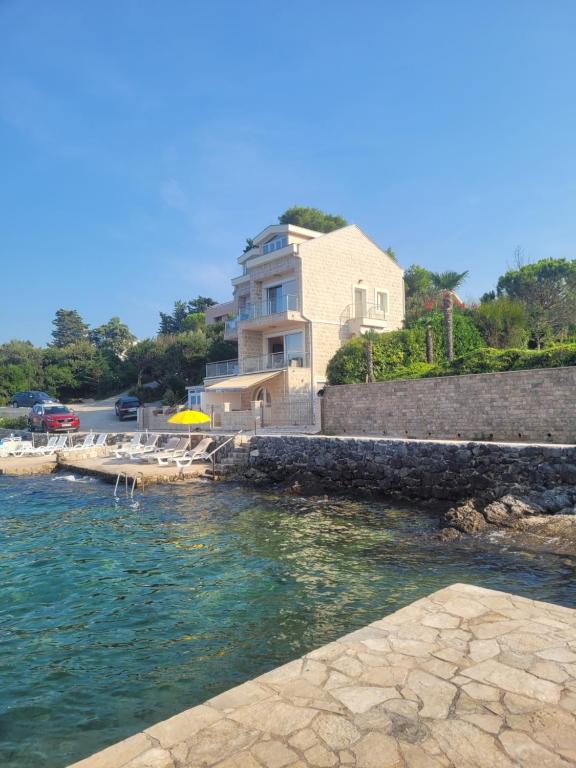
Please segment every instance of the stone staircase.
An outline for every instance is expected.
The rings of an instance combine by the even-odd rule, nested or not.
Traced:
[[[212,466],[206,469],[206,476],[215,479],[219,479],[228,475],[232,475],[239,470],[247,466],[248,464],[250,449],[250,437],[240,436],[235,439],[233,448],[221,460],[216,462],[215,469],[216,476],[214,478]]]

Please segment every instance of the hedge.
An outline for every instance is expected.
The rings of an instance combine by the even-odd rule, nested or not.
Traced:
[[[404,379],[430,378],[448,376],[559,367],[576,366],[576,342],[556,345],[540,350],[479,348],[457,358],[450,364],[446,362],[436,365],[429,365],[424,362],[417,360],[408,364],[397,364],[386,369],[375,365],[376,381],[382,381]],[[361,383],[365,381],[366,361],[365,343],[356,338],[353,343],[354,355],[348,354],[340,359],[338,368],[332,367],[333,374],[337,373],[347,381],[334,381],[330,383]],[[406,355],[400,354],[401,358],[406,359]]]
[[[424,377],[431,377],[522,370],[540,368],[552,368],[576,365],[576,343],[557,345],[540,350],[483,348],[457,358],[450,364],[446,364],[435,366],[423,374]]]

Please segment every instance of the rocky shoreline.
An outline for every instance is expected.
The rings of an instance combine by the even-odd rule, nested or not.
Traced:
[[[559,554],[576,555],[576,489],[572,486],[562,485],[552,489],[536,489],[519,486],[513,487],[504,495],[498,497],[488,494],[469,499],[447,510],[442,517],[439,538],[445,541],[452,541],[467,535],[483,534],[495,531],[501,531],[509,535],[511,541],[519,545],[535,547]]]
[[[437,499],[418,500],[418,504],[438,511],[439,530],[435,538],[446,543],[471,536],[500,532],[507,543],[520,548],[560,555],[576,556],[576,487],[571,485],[559,485],[554,488],[531,488],[520,484],[512,485],[504,491],[502,487],[478,495],[448,507]],[[257,487],[274,488],[282,493],[288,506],[296,510],[300,503],[300,511],[310,511],[310,505],[319,504],[325,508],[338,507],[338,498],[342,496],[342,488],[331,490],[328,484],[308,472],[299,473],[280,482],[253,468],[248,468],[234,478]],[[380,497],[384,501],[394,501],[414,505],[416,499],[397,493],[382,493],[356,488],[344,494],[349,500],[355,498]]]

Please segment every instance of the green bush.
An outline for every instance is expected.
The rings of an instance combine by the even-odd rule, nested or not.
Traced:
[[[339,349],[328,364],[327,375],[330,384],[339,384],[362,383],[367,379],[367,347],[368,341],[372,341],[374,370],[376,381],[391,377],[394,372],[405,369],[415,363],[425,363],[424,342],[422,334],[414,329],[408,329],[369,337],[355,338],[348,342]]]
[[[400,367],[384,375],[380,380],[412,379],[424,378],[430,371],[435,370],[435,366],[429,364],[425,362],[417,362],[405,367]]]
[[[342,346],[330,361],[327,371],[327,377],[330,384],[364,383],[367,378],[367,363],[366,346],[369,340],[373,345],[374,376],[377,381],[401,378],[417,378],[430,371],[431,366],[426,363],[425,348],[426,329],[429,324],[432,331],[435,360],[441,360],[445,355],[445,345],[443,315],[441,311],[432,311],[413,323],[410,327],[402,330],[379,334],[373,334],[353,339]],[[455,355],[463,355],[486,345],[469,312],[455,310],[453,315]]]
[[[5,429],[16,429],[20,430],[27,429],[28,424],[26,416],[18,416],[16,417],[0,417],[0,428]]]
[[[432,377],[496,372],[545,368],[551,368],[576,365],[576,343],[551,346],[543,350],[483,348],[455,359],[451,365],[446,364],[435,366],[422,375],[426,377]]]

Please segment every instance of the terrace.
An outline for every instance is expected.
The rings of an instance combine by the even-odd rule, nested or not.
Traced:
[[[289,367],[297,367],[304,368],[309,367],[309,359],[308,354],[302,351],[285,351],[256,356],[249,356],[238,359],[233,359],[206,364],[206,379],[234,376],[271,370],[278,370]]]
[[[276,324],[281,323],[283,319],[287,322],[291,323],[302,320],[300,312],[300,300],[298,294],[279,294],[261,301],[248,303],[240,308],[236,317],[227,321],[225,329],[227,335],[237,333],[240,322],[245,329],[255,328],[265,324],[267,318],[273,317]]]

